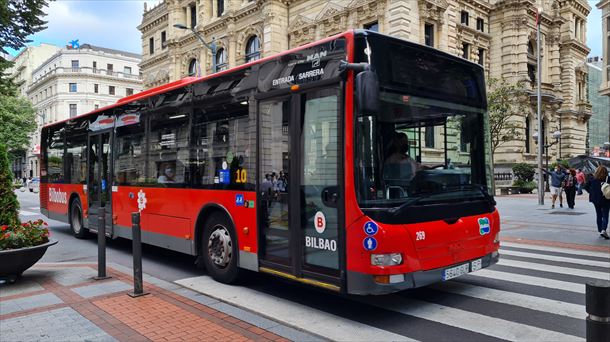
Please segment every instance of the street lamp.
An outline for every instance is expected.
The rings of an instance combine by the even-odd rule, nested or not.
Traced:
[[[207,44],[198,32],[193,28],[189,28],[185,25],[181,24],[174,24],[173,27],[184,30],[189,29],[193,32],[193,33],[201,42],[204,46],[212,52],[212,72],[216,74],[216,46],[214,38],[210,44]]]
[[[541,69],[540,46],[540,24],[542,12],[542,8],[540,6],[537,10],[536,20],[537,34],[537,102],[537,118],[538,128],[542,127],[541,102]],[[538,168],[542,170],[542,160],[543,146],[542,135],[537,137],[536,141],[538,145]],[[538,199],[539,205],[544,205],[544,190],[542,182],[539,182],[538,187]],[[547,159],[547,167],[548,165],[548,158]],[[548,181],[547,184],[548,187]]]
[[[539,148],[543,147],[545,150],[545,170],[548,170],[548,148],[558,143],[562,133],[558,130],[552,134],[552,135],[555,140],[555,141],[548,144],[544,144],[543,146],[539,146]],[[533,137],[534,138],[536,143],[538,144],[538,143],[542,138],[543,137],[538,134],[538,132],[534,132]],[[548,178],[545,173],[546,185],[546,191],[550,191],[549,190]],[[540,190],[540,186],[541,182],[539,182],[539,192]]]

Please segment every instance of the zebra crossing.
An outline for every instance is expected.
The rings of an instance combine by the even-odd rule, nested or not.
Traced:
[[[177,283],[238,306],[251,310],[327,339],[347,341],[384,341],[388,340],[451,341],[461,340],[484,341],[517,340],[554,341],[580,341],[585,339],[585,282],[599,279],[610,280],[610,253],[606,253],[513,243],[502,243],[501,258],[497,265],[448,281],[421,288],[384,296],[338,296],[286,283],[275,284],[274,279],[268,279],[270,284],[235,286],[218,284],[206,276],[178,280]]]

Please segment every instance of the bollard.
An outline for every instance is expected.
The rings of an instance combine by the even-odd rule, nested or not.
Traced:
[[[111,278],[106,275],[106,252],[105,219],[105,207],[100,207],[98,213],[98,230],[97,234],[98,240],[98,276],[93,278],[96,280],[101,280]]]
[[[140,216],[140,212],[132,212],[132,243],[133,265],[133,270],[134,274],[133,278],[134,282],[134,291],[127,294],[132,297],[137,297],[149,294],[143,290],[143,282],[142,261],[141,238]]]
[[[586,340],[589,342],[607,342],[610,335],[610,281],[600,280],[586,283],[586,311],[588,315],[586,319]]]

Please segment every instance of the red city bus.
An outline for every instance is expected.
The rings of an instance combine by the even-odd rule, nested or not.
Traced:
[[[384,294],[446,280],[492,265],[498,261],[500,219],[492,196],[490,144],[483,69],[479,65],[431,48],[368,31],[354,30],[205,77],[188,78],[123,98],[115,104],[42,128],[41,210],[47,217],[69,223],[77,238],[97,230],[99,209],[105,207],[107,235],[114,237],[131,238],[131,213],[141,209],[142,242],[196,256],[215,280],[231,283],[246,269],[266,273],[344,293],[357,294]]]

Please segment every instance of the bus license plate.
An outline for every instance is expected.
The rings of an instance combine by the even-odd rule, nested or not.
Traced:
[[[443,280],[447,280],[458,277],[469,272],[469,263],[465,264],[454,267],[444,270],[443,275]]]
[[[478,259],[473,261],[472,260],[471,267],[471,272],[473,272],[482,269],[482,259]]]

